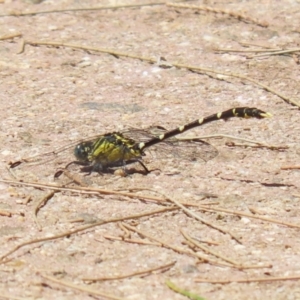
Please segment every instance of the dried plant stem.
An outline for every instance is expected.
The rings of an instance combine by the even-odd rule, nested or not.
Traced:
[[[205,300],[204,298],[185,289],[183,289],[179,287],[169,280],[168,281],[167,279],[166,284],[169,288],[175,292],[192,300]]]
[[[291,166],[287,165],[286,166],[282,166],[281,169],[282,170],[289,170],[300,169],[300,165],[289,165]]]
[[[39,275],[41,276],[45,279],[72,289],[75,289],[86,293],[103,297],[108,299],[117,300],[123,300],[126,298],[121,298],[110,294],[106,292],[93,289],[89,288],[90,287],[83,286],[69,282],[62,280],[56,278],[52,276],[49,276],[41,274]]]
[[[270,218],[262,216],[253,215],[246,212],[227,209],[220,207],[215,207],[211,206],[211,202],[204,205],[203,204],[199,204],[187,203],[176,201],[178,204],[186,206],[195,207],[196,207],[204,211],[211,211],[222,212],[235,215],[248,217],[249,218],[256,219],[267,222],[286,226],[292,228],[300,228],[300,225],[283,221],[281,221],[277,219]],[[167,196],[162,193],[158,193],[164,196],[167,200],[170,200]],[[160,198],[160,201],[165,201],[165,199]],[[150,189],[145,189],[148,190],[152,190]],[[138,189],[141,190],[143,189]]]
[[[1,37],[0,36],[0,40],[5,40],[12,39],[18,37],[22,37],[22,34],[20,33],[16,33],[14,34],[5,35]]]
[[[211,7],[202,5],[192,5],[180,3],[167,3],[166,5],[170,7],[183,8],[193,9],[206,11],[207,12],[217,13],[229,15],[231,17],[235,18],[239,20],[250,22],[258,25],[263,27],[267,27],[270,25],[266,22],[262,22],[256,19],[250,17],[244,14],[239,13],[232,11],[216,8]]]
[[[10,211],[0,210],[0,215],[2,216],[11,217],[12,213]]]
[[[168,201],[159,197],[149,196],[136,194],[134,193],[123,192],[105,189],[94,188],[88,187],[70,187],[60,186],[56,184],[46,183],[27,182],[23,181],[13,180],[8,180],[0,179],[0,183],[1,182],[13,185],[22,186],[28,186],[38,188],[50,189],[51,190],[65,191],[84,194],[93,195],[112,195],[123,196],[131,198],[135,198],[152,201],[157,202],[166,202]]]
[[[215,265],[224,266],[241,269],[246,269],[269,268],[273,266],[269,265],[247,265],[249,266],[243,265],[235,265],[230,263],[217,261],[206,257],[197,252],[192,251],[188,249],[185,249],[171,245],[166,242],[162,240],[152,236],[142,231],[137,229],[134,227],[127,224],[124,224],[124,226],[133,231],[151,240],[153,240],[161,244],[162,244],[162,246],[166,248],[171,249],[176,252],[183,254],[188,254],[186,255],[192,256],[201,260],[202,261],[210,263]]]
[[[210,259],[198,253],[192,251],[188,249],[186,249],[171,245],[168,243],[162,240],[152,236],[134,227],[127,224],[124,224],[125,227],[134,232],[138,233],[138,234],[156,242],[160,244],[164,247],[172,250],[178,253],[185,254],[196,258],[201,260],[202,261],[208,262],[212,264],[218,265],[231,267],[235,267],[234,265]]]
[[[274,49],[271,46],[262,44],[261,43],[257,43],[245,41],[239,41],[239,44],[246,46],[252,46],[259,47],[263,48],[270,49],[271,52]],[[281,50],[283,49],[279,49],[279,48],[276,50]]]
[[[149,275],[154,272],[161,271],[159,272],[165,271],[169,269],[175,265],[176,261],[173,261],[173,262],[166,264],[165,265],[149,269],[142,271],[134,272],[130,274],[117,276],[111,277],[90,278],[82,278],[82,280],[87,281],[101,281],[114,280],[118,280],[131,277],[143,275]]]
[[[7,294],[7,289],[4,291],[0,291],[1,297],[1,299],[16,300],[28,300],[28,298],[27,298],[12,296],[11,293]]]
[[[138,244],[145,245],[150,245],[161,246],[161,244],[153,242],[151,242],[143,240],[138,240],[120,237],[117,236],[103,235],[104,238],[111,240],[116,240],[125,242]]]
[[[251,82],[258,86],[259,86],[273,94],[276,95],[288,103],[289,103],[298,107],[300,107],[300,103],[296,101],[285,96],[277,91],[276,91],[270,87],[250,77],[249,77],[235,73],[227,72],[223,72],[211,69],[185,65],[181,64],[174,64],[174,66],[176,66],[180,68],[186,68],[193,71],[205,72],[228,76],[237,78]]]
[[[38,202],[34,208],[34,220],[39,230],[43,229],[42,228],[37,219],[37,215],[40,208],[46,204],[54,195],[54,194],[58,192],[57,190],[52,190],[54,191],[51,191],[47,194]]]
[[[256,144],[260,147],[266,148],[274,150],[286,149],[290,147],[286,146],[279,146],[271,145],[261,142],[250,139],[243,138],[237,137],[231,135],[221,134],[214,134],[212,135],[201,136],[197,136],[190,138],[177,138],[180,140],[200,139],[203,140],[201,139],[220,138],[227,138],[240,141]]]
[[[206,211],[214,211],[223,212],[236,215],[243,216],[264,221],[271,223],[282,225],[292,228],[300,228],[300,225],[295,224],[282,221],[266,217],[254,215],[244,212],[222,208],[209,207],[205,206],[201,207],[201,205],[198,206],[201,210]]]
[[[143,217],[157,214],[167,212],[178,209],[179,208],[170,207],[168,208],[164,208],[149,212],[133,215],[122,217],[114,218],[83,226],[74,230],[67,231],[59,234],[42,238],[36,239],[21,243],[13,248],[13,249],[9,251],[1,256],[0,257],[0,263],[5,263],[7,257],[15,252],[20,249],[26,246],[42,242],[59,239],[68,236],[96,227],[102,225],[110,223],[113,223],[126,220],[135,219]]]
[[[296,48],[294,49],[286,49],[274,51],[271,51],[268,49],[264,51],[266,53],[262,53],[257,55],[252,56],[251,58],[261,57],[264,56],[279,55],[286,54],[290,54],[298,52],[300,52],[300,48]]]
[[[7,14],[1,14],[0,17],[13,16],[19,17],[36,15],[41,14],[61,13],[68,12],[72,12],[91,11],[95,11],[112,9],[133,8],[137,8],[146,6],[150,6],[165,5],[165,2],[157,2],[155,3],[136,4],[120,5],[112,5],[95,7],[77,8],[57,9],[50,10],[36,11],[32,11],[22,12],[14,11]]]
[[[118,225],[120,228],[120,229],[124,231],[124,235],[123,233],[122,238],[129,239],[131,236],[131,234],[129,230],[123,226],[123,223],[119,222]]]
[[[227,230],[211,223],[204,219],[202,217],[188,209],[182,204],[178,201],[173,198],[162,193],[161,194],[172,203],[174,204],[182,210],[188,215],[192,217],[206,225],[219,231],[225,234],[228,234],[231,238],[235,240],[239,243],[241,243],[240,240]]]
[[[277,277],[261,278],[237,279],[221,280],[214,280],[198,278],[195,279],[195,282],[207,283],[218,284],[239,283],[243,283],[258,282],[268,282],[277,281],[296,280],[300,280],[300,275],[296,275],[298,276]]]
[[[212,50],[220,52],[225,52],[244,53],[258,53],[275,52],[283,50],[281,49],[276,48],[270,49],[229,49],[215,48]]]
[[[73,174],[66,169],[64,169],[63,172],[63,174],[73,182],[82,187],[88,187],[88,185],[81,180],[80,176],[77,175],[79,174]]]
[[[176,67],[182,69],[186,69],[193,72],[208,73],[212,73],[220,75],[238,78],[242,80],[248,81],[258,86],[279,97],[288,103],[296,106],[300,108],[300,104],[296,101],[285,96],[277,91],[266,85],[250,77],[245,76],[240,74],[228,72],[224,72],[212,69],[183,64],[177,63],[176,62],[170,63],[166,63],[162,60],[159,65],[160,67],[166,66],[170,67],[171,66]],[[152,58],[148,57],[143,57],[138,55],[127,53],[121,52],[114,50],[92,47],[60,42],[55,42],[47,41],[49,42],[37,41],[32,41],[24,40],[21,45],[18,53],[24,52],[25,46],[28,45],[36,45],[34,46],[42,45],[59,47],[59,46],[76,49],[80,49],[89,51],[93,51],[110,54],[116,57],[125,57],[145,61],[153,64],[157,63],[157,59]]]
[[[198,242],[192,238],[186,233],[181,229],[180,231],[184,238],[191,243],[205,252],[223,260],[227,262],[236,266],[237,267],[241,267],[242,265],[242,264],[237,262],[232,259],[225,256],[210,249],[202,245]]]
[[[129,193],[116,191],[92,188],[76,187],[69,188],[52,184],[27,182],[11,180],[6,180],[0,179],[0,183],[1,182],[13,185],[18,185],[29,186],[39,188],[50,189],[62,191],[67,191],[77,193],[96,195],[102,194],[109,195],[115,195],[124,196],[132,198],[136,198],[145,200],[149,200],[158,203],[168,202],[165,198],[137,194],[133,193]],[[300,225],[286,222],[275,219],[270,218],[261,216],[253,215],[246,212],[232,210],[219,207],[218,208],[212,207],[209,202],[204,206],[203,204],[199,204],[179,202],[182,205],[193,207],[197,207],[204,211],[218,211],[227,213],[235,215],[243,216],[268,222],[277,224],[282,225],[293,228],[300,228]],[[210,205],[209,207],[206,205]]]

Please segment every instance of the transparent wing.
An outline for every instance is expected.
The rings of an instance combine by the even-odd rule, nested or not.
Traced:
[[[192,161],[199,160],[208,161],[214,158],[218,155],[218,151],[215,147],[208,143],[200,139],[182,139],[174,137],[169,139],[168,139],[146,149],[145,148],[145,152],[156,158],[174,156],[180,159],[188,160]],[[168,131],[166,129],[160,126],[154,126],[148,128],[144,130],[133,129],[125,132],[123,134],[128,137],[140,142],[146,142],[155,137]]]
[[[180,140],[175,138],[169,141],[163,142],[156,145],[145,150],[145,152],[149,152],[153,156],[154,154],[156,158],[172,156],[176,158],[181,159],[192,161],[200,160],[207,161],[211,160],[218,155],[218,150],[214,146],[199,139]]]
[[[103,135],[98,135],[75,141],[57,149],[17,161],[10,165],[10,169],[15,176],[21,179],[36,181],[46,178],[52,180],[56,172],[75,160],[73,152],[76,145],[83,142],[96,140]],[[218,155],[217,149],[211,145],[199,139],[181,140],[177,138],[170,138],[144,150],[146,154],[150,154],[149,157],[156,159],[173,156],[179,159],[192,160],[202,160],[207,161],[212,159]],[[125,137],[131,139],[137,142],[145,142],[167,131],[165,128],[157,126],[143,130],[131,128],[120,133]]]

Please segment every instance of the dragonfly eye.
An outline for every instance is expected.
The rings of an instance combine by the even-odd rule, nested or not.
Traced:
[[[90,142],[84,142],[86,143],[81,143],[76,146],[74,150],[74,154],[77,160],[83,162],[88,162],[89,160],[88,158],[90,153],[92,149],[92,143]]]

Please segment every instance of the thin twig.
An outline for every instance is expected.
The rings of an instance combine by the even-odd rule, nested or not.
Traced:
[[[198,242],[192,238],[186,233],[181,229],[180,231],[184,238],[186,239],[194,245],[196,246],[205,252],[223,260],[227,262],[236,266],[237,267],[241,267],[242,265],[242,264],[237,262],[230,258],[214,251],[202,245]]]
[[[79,290],[86,293],[95,295],[110,299],[115,300],[123,300],[126,298],[121,298],[110,294],[106,292],[93,289],[89,288],[90,287],[83,286],[66,281],[58,279],[52,276],[49,276],[41,274],[39,275],[46,279],[58,284],[74,289]]]
[[[175,292],[192,300],[205,300],[205,299],[197,294],[191,292],[185,289],[183,289],[176,285],[172,282],[169,279],[168,281],[167,279],[166,284],[169,288]]]
[[[291,170],[300,169],[300,165],[285,165],[287,166],[283,166],[279,169],[284,170]]]
[[[24,200],[23,204],[26,205],[31,201],[32,201],[32,197],[33,196],[30,195],[26,196],[26,198]]]
[[[289,146],[276,146],[260,144],[254,145],[245,144],[243,143],[228,142],[224,144],[229,147],[250,147],[254,149],[265,148],[272,150],[281,151],[285,151],[283,150],[289,149]]]
[[[256,219],[268,222],[277,224],[282,225],[293,228],[300,228],[300,225],[295,224],[282,221],[279,220],[266,217],[254,215],[244,212],[240,211],[232,210],[227,209],[218,207],[219,208],[211,207],[201,207],[201,205],[198,205],[199,209],[210,212],[213,211],[225,212],[226,213],[231,214],[248,217],[254,219]]]
[[[129,239],[131,235],[130,231],[126,229],[123,225],[123,223],[119,222],[118,225],[120,228],[120,229],[124,231],[124,236],[123,234],[122,238],[127,239]]]
[[[0,210],[0,215],[2,216],[11,217],[12,216],[12,212],[3,210]]]
[[[283,49],[274,48],[272,49],[229,49],[215,48],[212,50],[220,52],[226,52],[243,53],[262,53],[280,51]]]
[[[63,172],[63,174],[73,182],[82,187],[88,187],[88,185],[82,181],[80,176],[77,175],[79,174],[74,174],[70,172],[66,169],[64,169]]]
[[[300,52],[300,48],[297,48],[293,49],[288,49],[276,51],[265,50],[267,51],[264,51],[268,53],[263,53],[256,55],[251,56],[251,58],[253,58],[265,56],[279,55],[286,54],[290,54],[298,52]]]
[[[98,194],[107,195],[114,195],[123,196],[131,198],[137,198],[145,200],[153,201],[158,202],[167,202],[167,200],[158,197],[143,195],[141,195],[133,193],[123,192],[105,189],[94,188],[90,187],[67,187],[60,185],[48,183],[26,182],[25,181],[11,180],[0,179],[0,183],[1,182],[13,185],[22,186],[28,186],[38,188],[50,189],[51,190],[65,191],[84,194],[93,195],[100,195]]]
[[[199,5],[192,5],[180,3],[167,3],[166,5],[171,7],[182,8],[201,10],[208,12],[216,13],[225,14],[242,21],[245,21],[253,23],[263,27],[267,27],[270,25],[266,22],[262,22],[256,19],[250,17],[244,14],[239,13],[231,11],[225,9],[221,9],[207,6]]]
[[[173,63],[167,63],[168,66],[176,67],[182,69],[186,69],[193,72],[206,73],[212,73],[220,75],[238,78],[242,80],[248,81],[254,84],[279,97],[288,103],[296,106],[300,108],[300,104],[296,101],[285,96],[279,92],[264,84],[250,77],[245,76],[240,74],[228,72],[224,72],[207,68],[200,67],[172,62]],[[153,64],[157,63],[157,58],[143,57],[138,55],[116,51],[117,50],[112,50],[100,48],[84,46],[79,45],[60,42],[55,42],[27,41],[24,40],[20,46],[20,51],[17,53],[21,53],[25,50],[25,45],[42,45],[59,47],[59,46],[76,49],[80,49],[89,51],[93,51],[110,54],[116,57],[125,57],[145,61]],[[163,67],[166,64],[163,60],[159,66]]]
[[[161,244],[153,242],[151,242],[143,240],[138,240],[130,238],[117,237],[108,235],[103,235],[104,238],[111,240],[116,240],[131,243],[139,244],[144,245],[148,245],[161,246]]]
[[[52,190],[54,191],[51,191],[43,197],[42,198],[36,205],[34,208],[34,220],[38,228],[38,230],[41,230],[42,228],[38,221],[37,216],[38,213],[41,207],[45,206],[48,201],[54,196],[54,194],[58,192],[57,190]]]
[[[249,42],[239,41],[239,45],[240,44],[244,46],[250,46],[259,47],[263,48],[270,49],[271,52],[273,48],[271,47],[273,46],[266,45],[259,43]],[[281,49],[276,49],[279,50],[283,50]]]
[[[239,243],[241,244],[240,240],[227,230],[226,230],[223,228],[213,224],[204,219],[200,216],[192,211],[188,209],[178,201],[171,197],[166,195],[163,193],[161,193],[162,195],[172,203],[179,207],[182,210],[188,215],[198,220],[204,224],[221,232],[225,234],[227,234],[232,237],[231,238],[235,240]]]
[[[168,208],[164,208],[149,212],[133,215],[122,217],[114,218],[98,222],[93,224],[89,224],[76,229],[68,231],[55,235],[37,239],[35,239],[21,243],[13,248],[13,249],[9,251],[1,256],[0,257],[0,263],[5,263],[7,257],[23,247],[34,244],[47,241],[59,239],[68,236],[96,227],[102,225],[110,223],[113,223],[126,220],[135,219],[143,217],[161,213],[177,210],[179,208],[170,207]]]
[[[248,205],[247,207],[251,213],[260,215],[264,215],[267,213],[255,207],[251,206]]]
[[[15,300],[30,300],[27,298],[12,296],[11,293],[7,294],[7,289],[4,291],[0,290],[0,294],[2,299]]]
[[[142,271],[134,272],[129,274],[116,276],[112,277],[108,277],[92,278],[82,278],[82,280],[87,281],[101,281],[114,280],[118,280],[126,278],[130,278],[135,276],[144,275],[149,275],[154,272],[159,271],[165,271],[169,269],[175,265],[176,261],[173,261],[173,262],[166,264],[165,265],[149,269]]]
[[[261,147],[266,148],[273,150],[289,149],[288,148],[290,147],[286,146],[280,146],[270,145],[262,142],[244,138],[236,137],[231,135],[223,134],[211,134],[213,135],[199,136],[199,137],[197,136],[189,138],[190,137],[182,138],[178,137],[179,140],[184,140],[199,139],[203,140],[201,139],[220,138],[230,138],[230,139],[242,141],[250,143],[256,144]]]
[[[15,215],[24,216],[24,212],[20,211],[6,210],[0,210],[0,215],[8,217],[12,217],[10,216]]]
[[[125,223],[124,226],[133,231],[151,240],[153,240],[161,244],[162,244],[163,247],[171,249],[176,252],[183,254],[188,254],[186,255],[192,256],[201,260],[201,261],[210,263],[216,265],[242,269],[252,269],[265,268],[269,268],[273,266],[269,265],[248,265],[250,266],[242,265],[234,265],[223,262],[217,261],[206,257],[197,252],[192,251],[188,249],[185,249],[171,245],[162,240],[152,236],[140,230],[136,229],[136,228]]]
[[[254,183],[259,184],[263,186],[283,187],[295,187],[297,186],[292,183],[286,183],[270,182],[266,182],[249,179],[233,178],[225,177],[221,177],[221,176],[217,178],[222,180],[229,181],[233,181],[237,182],[237,181],[241,182],[250,183]]]
[[[197,242],[206,244],[211,245],[217,246],[220,245],[220,242],[218,242],[210,240],[205,240],[198,238],[194,237],[194,240],[198,241]]]
[[[77,193],[97,195],[101,194],[110,195],[115,195],[124,196],[132,198],[136,198],[146,200],[151,200],[158,203],[167,202],[167,200],[162,198],[151,196],[132,193],[121,192],[117,191],[92,188],[77,187],[67,188],[63,186],[53,185],[55,184],[26,182],[0,179],[0,183],[1,182],[13,185],[18,185],[29,186],[37,188],[51,189],[56,190],[63,191],[67,191]],[[217,211],[244,216],[255,219],[259,219],[263,221],[282,225],[287,226],[293,228],[300,228],[300,225],[295,224],[277,220],[277,219],[268,218],[260,216],[252,215],[248,213],[240,211],[236,211],[222,208],[215,208],[210,205],[210,203],[205,203],[205,207],[203,204],[190,203],[180,202],[179,203],[186,206],[197,207],[204,211]]]
[[[0,36],[0,40],[5,40],[12,39],[18,37],[22,37],[22,34],[20,33],[14,33],[16,34],[5,35],[1,37]]]
[[[72,12],[91,11],[95,11],[113,9],[113,10],[117,9],[128,8],[137,8],[146,6],[150,6],[165,5],[165,2],[158,2],[156,3],[135,4],[121,5],[115,5],[103,6],[95,7],[77,8],[57,9],[39,11],[35,11],[19,12],[17,11],[6,14],[1,14],[0,17],[13,16],[19,17],[36,15],[41,14],[61,13],[66,12]]]
[[[296,101],[285,96],[279,92],[264,84],[250,77],[249,77],[235,73],[227,72],[223,72],[211,69],[186,65],[182,64],[172,64],[175,66],[179,68],[184,68],[188,69],[192,71],[204,72],[213,73],[226,76],[233,77],[248,81],[253,83],[256,85],[261,87],[267,91],[275,95],[276,95],[288,103],[294,105],[298,107],[300,107],[300,103]]]
[[[195,279],[195,282],[207,283],[218,284],[238,283],[242,283],[259,282],[265,282],[293,280],[300,280],[300,275],[296,275],[298,276],[277,277],[261,278],[237,279],[221,280],[214,280],[198,278]]]
[[[154,237],[134,227],[127,224],[124,224],[124,226],[140,235],[145,237],[151,240],[153,240],[160,244],[164,247],[172,250],[178,253],[185,254],[196,258],[201,260],[202,261],[217,265],[232,267],[236,267],[234,265],[222,262],[217,261],[206,257],[207,256],[204,256],[199,253],[194,252],[188,249],[184,249],[180,247],[174,246],[156,237]]]

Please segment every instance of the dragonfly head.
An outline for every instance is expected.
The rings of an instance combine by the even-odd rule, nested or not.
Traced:
[[[89,162],[89,156],[92,150],[93,143],[91,142],[82,142],[76,146],[74,150],[74,154],[77,160],[81,162]]]

